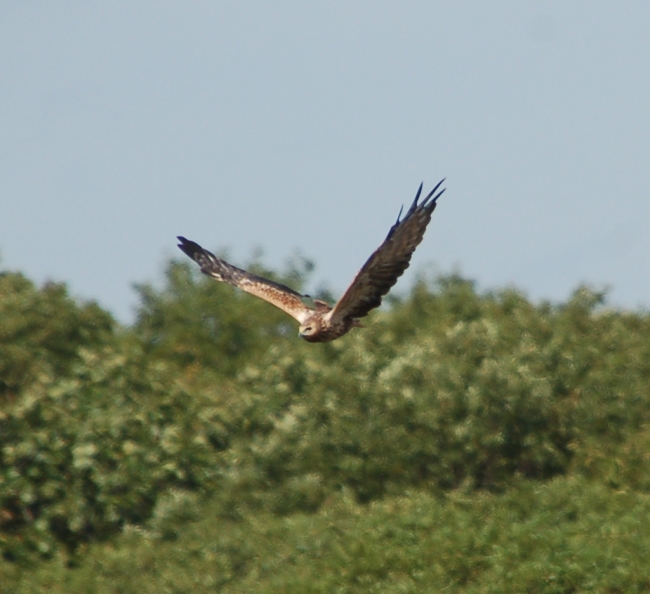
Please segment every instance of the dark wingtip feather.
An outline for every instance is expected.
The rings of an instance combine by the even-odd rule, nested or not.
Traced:
[[[443,190],[438,191],[440,187],[445,180],[443,179],[433,188],[425,198],[424,201],[420,204],[419,208],[425,210],[430,214],[433,212],[437,205],[437,201],[440,197],[445,192],[446,188],[441,189]]]
[[[395,225],[399,224],[400,220],[403,210],[403,205],[402,205],[398,214]]]
[[[444,182],[445,182],[446,178],[443,178],[429,193],[424,200],[422,204],[423,207],[429,200],[437,191]],[[443,188],[433,199],[433,203],[434,202],[443,194],[446,189],[447,188]]]
[[[196,243],[181,236],[177,236],[177,239],[181,242],[176,246],[180,249],[190,258],[194,259],[195,254],[199,253],[204,250]]]
[[[423,182],[421,182],[415,197],[414,203],[417,203],[423,189]]]
[[[405,216],[405,218],[408,218],[418,207],[418,201],[421,195],[423,187],[423,182],[421,182],[413,202],[410,207]]]
[[[429,193],[420,204],[418,204],[423,188],[423,181],[420,185],[418,189],[414,200],[405,215],[404,220],[408,219],[417,210],[427,208],[431,213],[435,207],[437,199],[444,193],[445,189],[442,189],[435,197],[434,195],[447,178],[443,178]],[[396,221],[389,231],[385,239],[389,239],[403,220],[400,220],[403,210],[403,205],[401,207]],[[430,199],[434,196],[432,201]]]

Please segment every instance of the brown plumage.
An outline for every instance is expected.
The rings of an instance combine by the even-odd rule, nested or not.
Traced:
[[[236,267],[217,257],[194,242],[179,236],[179,247],[182,251],[199,264],[203,273],[219,281],[226,282],[271,303],[300,322],[299,335],[308,342],[329,342],[345,334],[353,327],[361,327],[359,320],[381,304],[382,299],[408,267],[413,253],[421,241],[432,214],[444,189],[436,194],[444,179],[433,188],[422,202],[418,204],[422,189],[422,183],[412,204],[401,221],[402,210],[383,243],[370,257],[359,271],[346,291],[333,308],[323,301],[313,300],[314,308],[307,305],[302,301],[310,296],[303,295],[284,285],[258,276]]]

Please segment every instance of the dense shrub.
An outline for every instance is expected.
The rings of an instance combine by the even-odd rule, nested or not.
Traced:
[[[234,521],[224,520],[212,502],[199,505],[186,495],[164,501],[167,521],[156,520],[151,530],[130,528],[108,545],[95,546],[74,570],[66,568],[64,558],[39,566],[34,572],[20,574],[11,567],[0,568],[0,578],[8,591],[18,594],[83,592],[155,594],[167,592],[270,594],[280,592],[383,592],[387,593],[458,592],[469,594],[499,594],[505,592],[532,592],[540,594],[647,592],[650,587],[650,497],[631,491],[614,491],[602,485],[579,478],[560,477],[542,484],[515,480],[504,494],[455,490],[441,497],[415,489],[362,506],[344,492],[330,497],[317,513],[282,517],[258,510]],[[173,525],[175,538],[168,536]]]
[[[0,415],[0,523],[4,536],[1,540],[4,556],[15,560],[35,552],[50,554],[63,542],[72,551],[81,543],[110,536],[127,522],[138,523],[149,517],[158,497],[169,487],[204,488],[213,483],[220,469],[219,451],[225,446],[226,434],[209,402],[190,397],[161,367],[151,366],[136,353],[119,353],[107,349],[100,351],[82,351],[65,378],[45,374],[27,388],[18,400],[3,409]]]
[[[486,355],[475,368],[464,369],[452,361],[462,347],[469,358],[498,340],[498,332],[481,321],[452,329],[448,335],[418,341],[376,369],[364,337],[351,338],[335,366],[317,355],[301,359],[272,350],[259,367],[248,369],[249,389],[254,394],[250,408],[241,414],[249,423],[250,436],[246,443],[255,464],[273,484],[297,475],[318,476],[331,486],[350,485],[362,500],[372,499],[399,485],[426,485],[435,489],[447,489],[463,485],[482,488],[503,487],[515,474],[541,479],[565,470],[570,459],[569,444],[574,434],[574,424],[565,417],[572,413],[563,396],[554,392],[548,378],[535,374],[533,366],[521,363],[514,352],[500,360]]]
[[[563,305],[534,304],[515,290],[479,294],[473,284],[456,276],[419,282],[407,297],[391,299],[391,307],[373,314],[366,327],[330,344],[310,345],[294,337],[295,325],[269,305],[191,272],[190,264],[170,263],[164,288],[140,287],[142,302],[136,326],[117,330],[110,316],[92,304],[78,304],[57,284],[37,289],[18,274],[0,276],[0,312],[3,316],[0,368],[0,545],[7,559],[56,554],[63,544],[74,551],[83,543],[112,537],[122,526],[150,524],[155,533],[171,539],[178,531],[175,523],[195,516],[194,498],[210,494],[221,518],[238,519],[259,508],[278,514],[314,513],[340,492],[352,492],[358,502],[367,503],[414,489],[440,495],[451,492],[506,492],[515,481],[546,481],[558,475],[583,476],[612,488],[644,492],[650,488],[650,315],[606,309],[602,295],[582,287]]]
[[[465,486],[502,489],[516,476],[544,479],[572,469],[594,476],[607,465],[617,465],[616,481],[644,488],[648,485],[647,456],[638,439],[647,444],[650,419],[650,324],[647,316],[600,309],[602,296],[580,288],[567,304],[555,307],[545,304],[536,307],[514,291],[479,297],[470,285],[453,278],[425,296],[421,285],[411,300],[376,318],[372,327],[334,343],[301,350],[293,345],[271,347],[259,364],[249,364],[239,377],[242,393],[240,419],[245,419],[242,463],[249,468],[248,475],[277,493],[280,510],[311,509],[331,488],[350,487],[363,502],[412,484],[438,490]],[[437,316],[425,319],[424,327],[399,340],[393,317],[404,319],[403,310],[413,312],[416,307],[422,312],[435,311]]]
[[[47,283],[39,289],[20,273],[0,273],[0,400],[14,397],[45,368],[57,376],[64,377],[76,359],[78,350],[82,347],[95,346],[107,343],[112,337],[115,324],[111,316],[94,303],[79,304],[69,296],[66,288],[63,284]]]

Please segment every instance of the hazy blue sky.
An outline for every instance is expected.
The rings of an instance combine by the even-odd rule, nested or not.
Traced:
[[[444,176],[447,188],[411,269],[450,272],[454,267],[486,289],[515,284],[534,298],[565,299],[580,282],[612,286],[611,303],[628,307],[650,306],[650,11],[649,1],[335,2],[0,2],[0,253],[2,268],[20,270],[39,283],[47,279],[68,282],[74,295],[96,299],[123,320],[130,320],[137,298],[131,283],[159,280],[168,257],[185,258],[174,245],[179,233],[212,249],[228,248],[234,264],[243,264],[261,246],[266,264],[278,268],[297,250],[317,262],[312,287],[325,284],[339,294],[386,234],[402,203],[409,203],[422,179],[428,189]],[[411,272],[398,286],[406,290],[414,278]]]

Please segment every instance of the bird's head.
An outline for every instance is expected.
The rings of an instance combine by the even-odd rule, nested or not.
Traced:
[[[315,320],[311,320],[300,325],[299,330],[299,336],[307,341],[312,342],[316,337],[320,330],[320,325]]]

